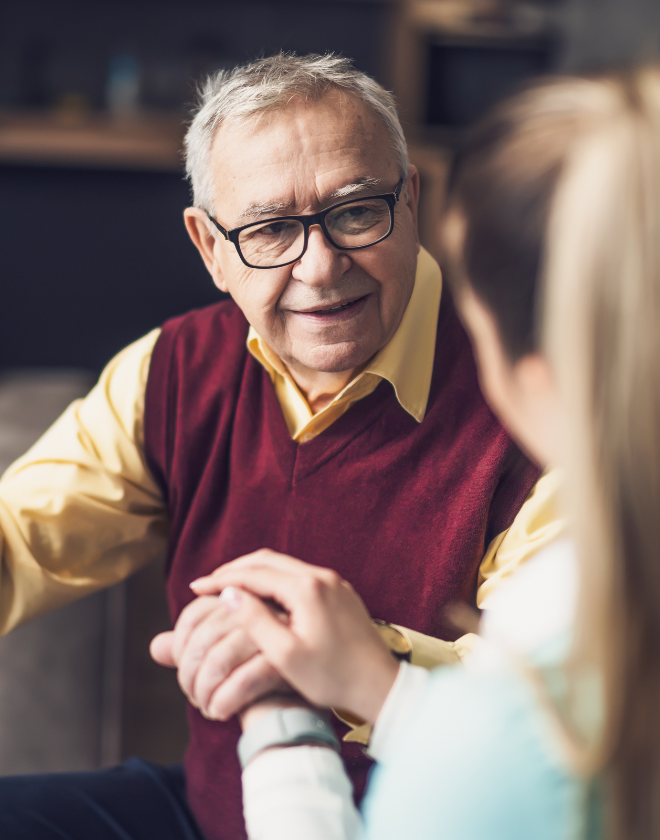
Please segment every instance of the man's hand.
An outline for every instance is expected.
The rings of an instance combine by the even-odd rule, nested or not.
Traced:
[[[153,659],[161,665],[177,668],[179,685],[190,702],[208,719],[226,720],[257,700],[274,692],[287,694],[291,689],[264,657],[239,623],[235,613],[216,597],[199,597],[183,610],[173,631],[158,634],[151,642],[150,651]]]
[[[345,708],[371,723],[375,721],[396,677],[398,666],[371,622],[365,606],[350,585],[331,570],[313,566],[265,549],[222,566],[211,575],[190,585],[200,595],[223,590],[221,600],[234,615],[237,626],[242,626],[267,659],[306,699],[317,706]],[[262,599],[269,599],[279,604],[288,614],[288,623],[282,622]]]

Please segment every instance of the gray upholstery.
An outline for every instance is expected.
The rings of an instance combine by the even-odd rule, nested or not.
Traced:
[[[23,773],[93,769],[112,764],[132,754],[166,764],[180,761],[188,739],[184,698],[177,685],[175,672],[155,665],[148,655],[148,644],[154,634],[171,626],[164,595],[162,562],[143,569],[125,583],[89,597],[30,622],[0,640],[0,775]],[[27,449],[72,401],[87,392],[93,379],[84,372],[55,370],[7,373],[0,376],[0,472]]]
[[[123,586],[92,596],[37,619],[0,640],[0,774],[88,769],[118,760],[121,747],[121,688],[123,637]],[[74,371],[33,372],[6,374],[0,377],[0,472],[28,448],[73,399],[85,394],[92,382],[88,374]]]

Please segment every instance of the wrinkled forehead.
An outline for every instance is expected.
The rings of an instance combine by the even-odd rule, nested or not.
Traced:
[[[383,181],[384,191],[390,191],[398,178],[397,160],[385,125],[370,107],[355,97],[339,91],[331,91],[319,100],[309,102],[295,96],[285,106],[256,114],[240,124],[225,123],[218,130],[212,147],[211,164],[216,212],[223,211],[238,218],[251,206],[271,207],[293,212],[303,212],[324,202],[348,183]]]

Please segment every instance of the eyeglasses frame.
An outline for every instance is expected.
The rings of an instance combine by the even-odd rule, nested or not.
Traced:
[[[393,192],[386,194],[349,199],[329,207],[315,214],[280,216],[249,223],[245,225],[229,230],[223,227],[214,217],[207,213],[208,217],[225,239],[233,243],[241,260],[246,267],[254,269],[263,270],[285,267],[299,261],[307,250],[309,238],[309,227],[319,224],[325,236],[332,246],[340,250],[358,250],[370,247],[383,241],[391,235],[394,227],[394,208],[400,197],[404,179],[401,177]],[[304,237],[304,243],[302,252],[298,257],[285,263],[271,266],[254,266],[247,262],[242,253],[238,241],[240,233],[248,228],[273,222],[291,220],[299,221],[303,225]],[[349,246],[340,246],[334,242],[325,225],[325,218],[330,212],[348,204],[357,203],[362,200],[373,200],[380,199],[385,200],[389,207],[390,213],[390,226],[388,232],[378,240],[367,245]]]

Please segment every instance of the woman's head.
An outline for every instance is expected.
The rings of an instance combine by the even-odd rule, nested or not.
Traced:
[[[500,104],[467,135],[455,159],[449,181],[448,202],[443,234],[446,274],[454,288],[459,308],[472,338],[479,365],[482,387],[494,410],[528,453],[543,465],[559,461],[564,423],[551,372],[541,351],[543,295],[541,290],[546,236],[552,205],[564,167],[578,138],[606,112],[611,99],[604,81],[571,78],[543,82]]]
[[[619,837],[660,837],[660,727],[656,726],[660,697],[660,324],[660,69],[649,69],[592,79],[564,79],[546,82],[502,104],[472,134],[457,159],[451,182],[446,230],[447,271],[477,350],[485,390],[509,427],[516,434],[516,407],[510,398],[523,392],[533,404],[535,387],[543,395],[559,429],[550,454],[566,466],[571,509],[583,570],[589,585],[584,590],[577,653],[603,670],[607,687],[608,731],[604,746]],[[551,431],[534,431],[531,413],[522,424],[533,439],[551,440]],[[487,354],[500,356],[499,368]]]

